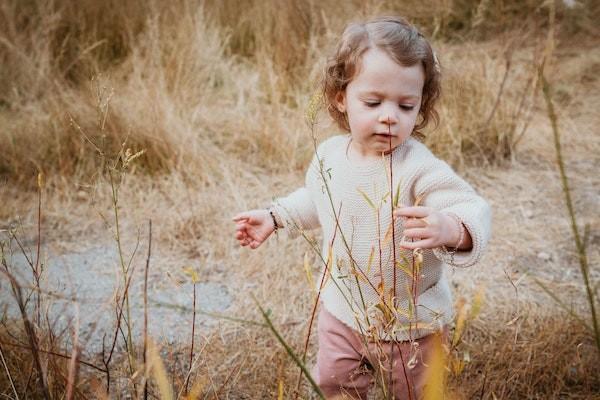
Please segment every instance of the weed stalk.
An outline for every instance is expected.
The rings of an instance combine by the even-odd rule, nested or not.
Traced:
[[[571,224],[571,228],[573,235],[578,255],[580,269],[586,290],[587,298],[590,308],[595,341],[598,350],[600,353],[600,327],[598,321],[596,310],[596,302],[592,283],[589,276],[589,268],[585,244],[580,235],[575,212],[572,202],[568,179],[565,170],[565,166],[562,154],[562,148],[560,140],[560,133],[558,127],[558,118],[555,112],[551,96],[551,89],[550,85],[546,79],[543,72],[544,64],[542,64],[539,70],[543,93],[546,102],[548,114],[552,128],[558,168],[560,173],[562,189]]]

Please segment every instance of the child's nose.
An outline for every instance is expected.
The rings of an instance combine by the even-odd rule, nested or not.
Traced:
[[[379,122],[390,125],[392,125],[398,122],[396,111],[396,105],[389,102],[384,102],[380,108]]]
[[[391,112],[383,112],[379,117],[379,122],[389,125],[392,125],[397,123],[398,121],[396,116],[395,113]]]

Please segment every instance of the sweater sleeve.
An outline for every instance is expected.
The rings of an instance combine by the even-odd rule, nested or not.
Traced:
[[[320,223],[316,206],[308,188],[308,182],[312,177],[315,168],[317,168],[317,159],[315,155],[307,171],[306,176],[305,186],[299,188],[285,197],[274,199],[272,206],[282,223],[290,238],[295,238],[300,235],[301,231],[315,229],[320,227]]]
[[[435,158],[435,161],[421,167],[417,175],[414,187],[414,197],[422,196],[422,205],[436,209],[442,212],[455,214],[462,222],[471,236],[473,245],[471,251],[458,251],[452,254],[441,248],[436,248],[432,250],[436,257],[447,264],[458,267],[469,267],[478,262],[485,250],[491,234],[491,210],[487,202],[475,192],[473,188],[456,174],[445,162]]]

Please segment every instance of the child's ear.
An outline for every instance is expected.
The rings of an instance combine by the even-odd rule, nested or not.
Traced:
[[[335,105],[339,112],[344,113],[345,113],[346,109],[345,91],[341,91],[336,94],[335,99]]]

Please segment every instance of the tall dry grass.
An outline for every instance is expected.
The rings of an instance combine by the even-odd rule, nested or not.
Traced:
[[[311,154],[303,128],[302,111],[318,83],[323,60],[346,21],[387,13],[401,13],[417,23],[437,41],[448,78],[442,114],[450,117],[434,136],[439,154],[454,154],[457,141],[461,142],[460,163],[474,158],[495,161],[505,158],[511,151],[513,130],[506,128],[510,105],[520,103],[521,93],[501,92],[499,105],[495,106],[505,63],[505,55],[478,48],[466,57],[459,47],[444,56],[445,42],[464,42],[464,38],[490,38],[513,26],[528,30],[527,40],[515,42],[515,47],[532,48],[536,26],[543,24],[544,6],[539,2],[434,1],[380,2],[336,2],[250,1],[241,5],[234,1],[117,2],[69,1],[4,1],[0,7],[0,56],[3,66],[0,76],[0,144],[3,150],[0,173],[13,181],[24,183],[39,170],[67,176],[90,175],[96,168],[98,162],[88,155],[88,144],[71,124],[71,119],[84,128],[90,139],[116,151],[126,136],[133,149],[147,149],[140,168],[151,173],[183,168],[205,177],[220,171],[218,159],[253,164],[279,172],[303,168]],[[559,7],[559,16],[570,31],[589,31],[593,2],[589,1],[572,8]],[[98,97],[113,96],[105,133],[96,131]],[[523,86],[528,77],[520,76]]]

